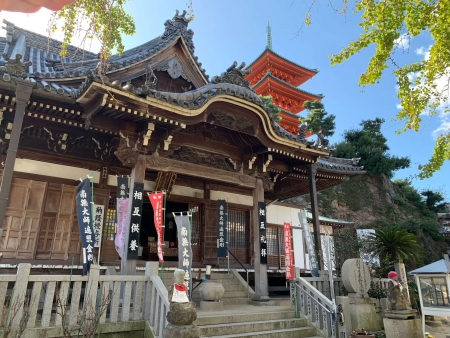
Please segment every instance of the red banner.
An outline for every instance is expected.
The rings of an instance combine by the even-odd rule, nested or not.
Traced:
[[[162,243],[162,235],[163,211],[164,193],[160,192],[161,193],[148,193],[148,196],[154,211],[154,222],[157,234],[157,250],[159,262],[164,262],[163,256]]]
[[[293,280],[294,278],[293,255],[292,251],[291,236],[291,232],[290,228],[291,224],[285,221],[284,226],[284,243],[285,265],[285,270],[286,280]]]

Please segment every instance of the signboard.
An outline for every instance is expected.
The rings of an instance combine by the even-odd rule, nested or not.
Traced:
[[[76,207],[79,230],[82,246],[83,268],[83,276],[87,274],[93,261],[94,235],[92,224],[91,209],[92,211],[91,202],[91,195],[90,180],[85,178],[77,187],[76,200]]]
[[[128,178],[126,177],[117,177],[117,188],[116,203],[115,224],[115,237],[117,233],[118,215],[118,201],[123,199],[128,198]]]
[[[228,247],[227,238],[227,227],[228,223],[227,202],[224,200],[217,200],[217,257],[227,257],[227,245]]]
[[[307,221],[306,214],[307,213],[303,210],[298,213],[299,217],[300,223],[302,227],[304,235],[307,248],[308,249],[311,272],[311,273],[313,277],[319,277],[317,260],[314,248],[314,242],[313,244],[311,233],[309,229],[309,225]]]
[[[284,222],[284,243],[285,265],[285,272],[286,280],[293,280],[294,278],[293,251],[292,253],[291,231],[291,224],[288,222]]]
[[[164,192],[160,192],[158,193],[148,193],[149,199],[154,211],[154,223],[157,234],[157,250],[159,262],[164,262],[163,255],[162,244],[163,214]]]
[[[260,263],[263,264],[267,264],[267,248],[266,227],[266,206],[264,202],[258,202],[259,227],[260,243]]]
[[[192,294],[192,278],[191,274],[192,260],[192,252],[190,240],[191,236],[191,226],[190,222],[189,215],[177,215],[176,216],[174,212],[174,217],[178,232],[178,268],[185,271],[184,283],[188,290],[190,298]]]
[[[102,205],[94,204],[94,218],[93,227],[95,238],[94,247],[96,247],[100,248],[101,242],[103,225],[104,215],[104,206]]]
[[[115,246],[116,250],[121,258],[123,258],[125,243],[126,232],[127,226],[126,227],[127,221],[127,216],[129,201],[129,197],[124,199],[117,199],[117,215],[116,234],[114,242],[115,242]]]
[[[133,196],[129,196],[132,200],[130,224],[129,233],[129,240],[127,244],[128,251],[127,258],[130,259],[138,259],[138,252],[140,232],[141,221],[142,215],[143,197],[143,193],[144,183],[134,183],[133,192]]]
[[[128,198],[128,189],[129,191],[128,182],[128,177],[117,177],[117,198],[120,199]]]

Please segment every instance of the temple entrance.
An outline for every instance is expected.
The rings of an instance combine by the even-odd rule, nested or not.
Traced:
[[[193,262],[200,262],[200,206],[186,203],[180,203],[167,201],[165,213],[165,226],[163,240],[164,261],[178,261],[178,244],[177,227],[172,212],[184,212],[191,210],[192,214],[191,241],[193,256]],[[157,261],[157,235],[154,223],[154,216],[153,209],[150,203],[146,201],[143,206],[143,214],[141,226],[140,245],[143,247],[142,252],[141,259],[151,261]]]
[[[250,264],[250,215],[249,210],[233,208],[228,208],[228,247],[231,253],[238,259],[241,264]],[[227,258],[221,258],[218,262],[217,253],[217,227],[216,223],[217,217],[216,205],[208,205],[205,214],[205,225],[203,234],[204,238],[203,253],[204,257],[203,264],[227,264]],[[230,264],[237,265],[239,264],[231,254],[230,257]]]

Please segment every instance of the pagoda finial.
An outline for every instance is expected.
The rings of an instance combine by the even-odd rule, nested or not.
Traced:
[[[266,35],[267,40],[266,49],[272,50],[272,44],[271,29],[269,21],[267,22]]]

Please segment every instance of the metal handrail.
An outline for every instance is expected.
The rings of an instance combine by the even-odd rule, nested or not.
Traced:
[[[246,276],[247,290],[247,298],[251,298],[249,296],[249,273],[248,271],[243,265],[237,258],[229,249],[227,246],[226,249],[233,257],[241,266],[246,272]]]
[[[303,296],[311,305],[311,307],[308,307],[308,311],[305,311],[305,305],[303,301],[297,302],[296,306],[299,311],[305,315],[309,317],[313,302],[317,308],[317,312],[320,307],[323,314],[315,318],[315,322],[319,322],[316,328],[326,335],[326,337],[335,337],[335,326],[332,321],[332,310],[333,302],[329,299],[313,286],[306,280],[298,276],[295,280],[295,285],[301,294],[301,300]]]

